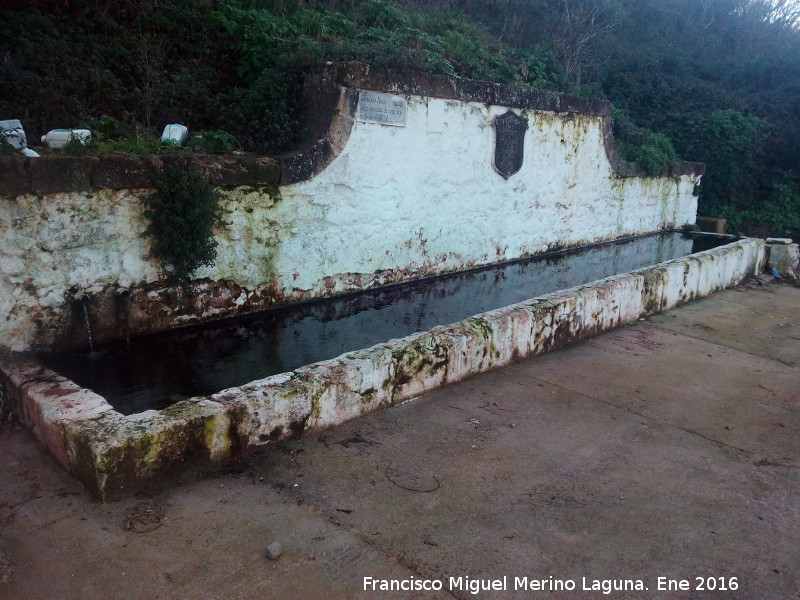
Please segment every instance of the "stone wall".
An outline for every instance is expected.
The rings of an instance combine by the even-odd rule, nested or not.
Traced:
[[[0,348],[14,351],[87,346],[87,316],[95,340],[103,341],[221,317],[535,255],[544,252],[695,223],[697,186],[704,166],[678,162],[660,177],[644,177],[612,153],[608,103],[518,88],[415,74],[373,71],[362,65],[329,67],[309,79],[314,111],[308,120],[314,138],[296,152],[276,159],[246,156],[192,158],[223,191],[224,224],[217,232],[219,251],[215,265],[199,270],[189,292],[166,285],[161,266],[149,258],[141,198],[150,191],[156,171],[175,157],[48,157],[33,159],[4,158],[0,163],[0,292]],[[494,119],[510,111],[522,118],[526,124],[520,170],[507,178],[494,168],[495,138]],[[361,90],[383,90],[405,106],[403,124],[385,125],[358,118]]]

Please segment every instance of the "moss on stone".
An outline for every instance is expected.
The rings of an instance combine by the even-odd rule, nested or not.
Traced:
[[[436,336],[427,336],[416,340],[399,349],[392,351],[392,358],[395,367],[393,376],[390,382],[392,398],[396,395],[399,389],[412,381],[425,371],[435,373],[441,370],[447,371],[450,349],[442,339]]]
[[[311,409],[309,414],[309,418],[315,421],[319,421],[321,417],[322,413],[322,408],[320,400],[322,393],[320,390],[320,392],[313,394],[311,398]]]
[[[479,335],[486,342],[486,351],[483,356],[490,356],[493,358],[499,358],[500,352],[495,343],[494,338],[494,330],[491,323],[485,318],[481,317],[472,317],[463,321],[469,329]]]
[[[645,314],[654,314],[660,312],[662,308],[663,300],[662,294],[664,281],[667,277],[666,271],[662,269],[651,269],[641,273],[644,282],[642,292]]]

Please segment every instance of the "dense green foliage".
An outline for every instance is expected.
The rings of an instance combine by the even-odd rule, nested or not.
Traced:
[[[173,268],[172,274],[178,281],[186,281],[198,267],[211,264],[216,256],[217,243],[213,236],[214,227],[220,224],[221,212],[218,193],[202,173],[192,169],[188,164],[178,163],[166,166],[156,179],[156,193],[145,198],[145,216],[149,223],[145,233],[152,238],[151,255]]]
[[[0,39],[5,44],[0,69],[0,118],[22,118],[31,140],[52,127],[85,126],[104,131],[96,143],[100,151],[150,152],[160,150],[156,132],[168,122],[180,122],[205,133],[193,146],[204,151],[250,150],[273,153],[290,149],[302,136],[302,83],[310,67],[323,61],[359,60],[380,66],[411,67],[456,77],[482,79],[607,98],[613,102],[618,151],[656,175],[674,158],[706,162],[709,170],[701,187],[700,214],[729,217],[733,230],[800,236],[800,154],[794,150],[800,135],[800,3],[789,0],[193,0],[34,0],[2,13]]]
[[[63,126],[89,125],[91,118],[109,114],[130,130],[139,125],[151,130],[178,121],[195,130],[227,131],[253,150],[273,153],[289,149],[301,135],[302,79],[312,65],[325,61],[363,60],[376,65],[414,68],[461,77],[519,83],[544,88],[553,88],[557,68],[550,54],[538,46],[526,51],[505,47],[483,28],[445,8],[426,10],[399,6],[388,0],[368,0],[347,5],[343,11],[330,10],[327,2],[247,2],[236,0],[116,0],[41,0],[39,10],[10,10],[0,22],[0,38],[9,45],[0,69],[0,114],[14,114],[33,133]]]
[[[669,162],[675,160],[677,156],[670,138],[663,133],[655,132],[637,125],[623,112],[618,109],[613,109],[612,116],[617,150],[628,160],[638,164],[650,175],[664,175]]]

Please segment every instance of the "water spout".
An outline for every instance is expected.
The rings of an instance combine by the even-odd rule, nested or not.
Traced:
[[[122,319],[124,323],[125,333],[125,339],[127,344],[130,344],[130,290],[122,288],[117,291],[117,297],[122,306],[120,310]]]
[[[81,304],[83,311],[89,345],[91,355],[94,354],[94,344],[92,336],[91,329],[88,306],[88,297],[84,296]]]
[[[83,291],[74,286],[68,292],[68,296],[71,305],[75,323],[77,326],[79,318],[77,312],[79,304],[83,313],[83,318],[90,351],[90,357],[95,355],[94,343],[91,328],[89,309],[91,298]]]

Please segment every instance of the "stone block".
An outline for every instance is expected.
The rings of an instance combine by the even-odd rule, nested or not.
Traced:
[[[699,216],[696,219],[696,223],[702,232],[706,232],[722,234],[726,233],[727,219]]]
[[[527,98],[525,105],[531,108],[539,110],[546,110],[556,112],[560,110],[561,98],[559,94],[554,92],[540,90],[526,89],[525,94]]]
[[[29,164],[29,169],[33,193],[39,194],[90,190],[91,186],[91,174],[99,162],[99,158],[95,156],[65,156],[54,155],[45,156],[32,160]]]
[[[241,167],[250,179],[249,184],[254,185],[265,185],[269,186],[278,184],[280,179],[280,166],[277,160],[268,157],[258,156],[242,156],[237,158]]]
[[[157,157],[150,157],[149,164],[144,164],[143,167],[159,171],[165,167],[180,160],[184,160],[192,167],[205,172],[211,184],[221,186],[262,185],[277,185],[280,177],[280,168],[277,161],[268,157],[223,155],[212,155],[201,154],[181,157],[177,155],[164,155]]]
[[[433,76],[431,79],[431,88],[430,92],[432,96],[447,99],[453,99],[457,97],[457,82],[452,78],[444,76]]]
[[[495,84],[479,81],[466,80],[460,83],[458,99],[469,102],[477,102],[487,104],[494,104],[495,98]]]
[[[280,164],[281,173],[280,178],[281,185],[287,185],[308,179],[320,172],[334,158],[332,146],[328,140],[318,140],[313,147],[304,152],[298,152],[283,158]]]
[[[611,106],[609,102],[604,100],[578,97],[569,95],[562,95],[560,98],[560,112],[572,112],[580,114],[584,114],[606,116],[610,114]]]
[[[681,162],[673,161],[669,163],[669,176],[676,177],[684,175],[697,175],[701,176],[705,174],[706,170],[706,166],[705,163],[695,162]]]
[[[29,193],[31,189],[25,159],[17,156],[4,156],[0,158],[0,196],[12,197],[24,194]]]
[[[98,188],[120,189],[143,188],[150,188],[154,186],[154,176],[153,165],[141,156],[125,155],[108,155],[99,157],[99,162],[93,172],[91,179],[92,186]]]

